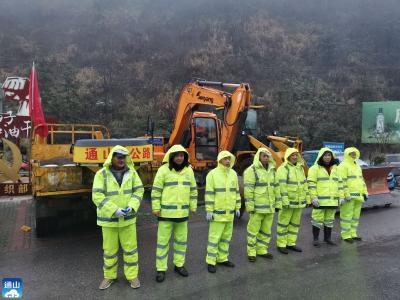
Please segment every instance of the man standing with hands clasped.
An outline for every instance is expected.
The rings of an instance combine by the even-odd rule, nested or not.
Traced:
[[[136,216],[143,196],[144,190],[141,180],[135,170],[127,149],[121,146],[115,146],[111,151],[101,169],[96,174],[94,178],[92,193],[92,199],[97,208],[97,225],[102,227],[104,257],[104,278],[99,287],[102,290],[106,289],[117,279],[119,243],[123,251],[124,271],[126,278],[129,282],[131,287],[135,289],[140,287],[140,282],[138,278],[138,258],[136,232]]]
[[[206,190],[205,194],[206,214],[206,218],[209,223],[209,229],[207,251],[206,261],[209,273],[216,273],[216,263],[224,266],[233,268],[234,264],[228,260],[229,252],[229,244],[232,236],[234,216],[240,217],[241,198],[240,197],[237,174],[232,168],[235,162],[235,156],[227,151],[221,151],[217,158],[218,166],[209,172],[206,178]]]

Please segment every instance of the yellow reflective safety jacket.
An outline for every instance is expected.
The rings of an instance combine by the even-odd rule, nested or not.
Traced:
[[[344,193],[343,182],[339,174],[338,168],[336,165],[332,165],[330,175],[324,166],[319,165],[318,162],[325,152],[331,152],[333,160],[335,156],[331,149],[327,148],[321,148],[314,164],[308,171],[308,187],[311,199],[318,199],[319,203],[319,207],[337,207],[339,204],[339,198],[344,200]]]
[[[140,205],[143,196],[144,190],[142,182],[135,169],[134,170],[134,165],[129,154],[126,158],[126,165],[129,169],[124,174],[121,187],[110,170],[112,163],[112,157],[115,150],[122,150],[129,153],[127,149],[121,146],[115,146],[111,151],[103,165],[103,168],[97,171],[94,178],[92,192],[92,200],[97,208],[97,225],[107,227],[123,227],[136,222],[136,215]],[[114,214],[117,209],[120,208],[124,209],[129,206],[133,209],[131,213],[118,219]]]
[[[244,195],[246,208],[248,212],[263,213],[275,213],[275,207],[281,208],[281,202],[278,184],[278,180],[276,176],[275,162],[270,152],[265,148],[259,148],[253,159],[253,164],[244,171]],[[263,152],[269,155],[268,165],[266,169],[260,161],[260,155]]]
[[[235,156],[226,150],[220,152],[217,158],[218,166],[209,172],[206,178],[206,187],[205,196],[206,212],[213,212],[213,220],[219,222],[228,222],[233,221],[236,210],[239,210],[241,206],[241,201],[237,173],[232,168],[235,162]],[[220,163],[220,160],[226,157],[231,157],[231,163],[230,167],[226,167]]]
[[[360,157],[360,153],[358,149],[354,147],[350,147],[345,149],[344,154],[344,160],[340,164],[338,168],[339,172],[344,184],[344,191],[345,197],[350,197],[354,200],[359,201],[364,201],[364,195],[368,193],[366,185],[362,174],[362,170],[356,160],[348,155],[352,152],[356,152],[356,157],[358,158]]]
[[[152,206],[153,212],[160,212],[160,218],[184,218],[189,216],[189,210],[195,212],[197,208],[197,186],[193,170],[190,165],[185,167],[181,170],[177,171],[169,166],[169,158],[172,153],[181,152],[188,154],[184,147],[180,145],[173,145],[167,152],[163,160],[163,164],[158,170],[154,180],[151,194]]]
[[[304,208],[306,205],[311,203],[305,174],[303,166],[304,166],[304,162],[299,153],[297,149],[293,148],[288,148],[285,152],[284,161],[278,169],[277,171],[277,175],[279,183],[280,194],[282,199],[282,208]],[[298,159],[295,165],[289,162],[288,157],[294,153],[298,153]]]

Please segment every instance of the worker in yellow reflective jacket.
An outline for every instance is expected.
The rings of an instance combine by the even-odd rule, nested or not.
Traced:
[[[361,241],[362,239],[357,233],[362,206],[364,201],[368,199],[368,191],[363,177],[362,170],[357,161],[360,156],[359,150],[354,147],[345,148],[344,155],[344,159],[338,167],[340,176],[342,177],[344,184],[344,189],[345,203],[341,206],[340,211],[341,233],[341,238],[348,243],[353,243],[353,241]]]
[[[136,233],[136,216],[143,196],[144,190],[141,180],[135,170],[134,166],[127,149],[121,146],[115,146],[111,151],[101,169],[96,174],[94,178],[92,193],[92,199],[97,208],[97,225],[102,227],[104,257],[104,279],[98,287],[103,290],[106,289],[117,279],[119,245],[120,243],[123,251],[124,273],[132,288],[140,288],[140,283],[138,276],[138,257]]]
[[[271,228],[275,212],[275,208],[281,208],[281,203],[278,184],[278,180],[275,175],[275,162],[270,152],[265,148],[259,148],[253,159],[253,164],[246,169],[243,175],[244,179],[244,194],[246,209],[249,214],[249,221],[247,227],[247,252],[249,261],[254,262],[257,256],[265,258],[272,259],[273,255],[268,252],[271,235]]]
[[[296,148],[288,148],[285,152],[284,161],[277,171],[277,175],[279,182],[279,187],[282,200],[282,208],[279,213],[277,227],[277,250],[283,254],[288,254],[288,249],[297,252],[302,252],[302,249],[296,245],[297,238],[300,226],[302,210],[306,205],[311,203],[304,170],[304,162]]]
[[[195,213],[197,208],[197,188],[193,170],[189,164],[189,157],[187,152],[183,146],[179,145],[173,145],[167,152],[163,160],[163,164],[158,170],[154,180],[151,196],[153,214],[158,217],[157,249],[156,252],[156,268],[157,270],[156,281],[160,282],[164,281],[167,268],[170,236],[174,233],[174,271],[184,277],[188,277],[188,272],[184,266],[187,247],[188,221],[189,211]]]
[[[308,171],[308,186],[313,207],[312,216],[313,244],[316,247],[320,247],[319,238],[320,229],[324,229],[324,241],[329,245],[335,245],[331,238],[332,229],[334,224],[336,210],[344,201],[343,183],[338,171],[337,165],[338,161],[336,160],[333,152],[328,148],[321,148],[314,164]]]
[[[238,178],[236,173],[232,168],[235,162],[235,157],[228,151],[221,151],[217,158],[218,166],[209,172],[206,178],[205,202],[206,206],[206,218],[209,223],[209,227],[207,251],[206,261],[209,273],[216,273],[216,263],[228,267],[234,267],[234,263],[228,260],[229,252],[229,244],[232,236],[234,216],[240,217],[241,200],[239,191]]]

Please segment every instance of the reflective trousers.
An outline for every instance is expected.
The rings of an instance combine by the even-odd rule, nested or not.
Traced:
[[[361,201],[350,200],[345,202],[340,208],[340,217],[341,231],[341,235],[342,239],[353,238],[358,236],[357,232],[361,210],[363,202]]]
[[[296,245],[297,238],[300,225],[301,216],[302,212],[302,208],[284,208],[279,211],[277,227],[277,246],[280,247],[292,246]]]
[[[118,263],[118,257],[119,245],[120,243],[123,251],[124,271],[127,280],[131,280],[137,278],[138,274],[138,257],[136,233],[136,224],[132,224],[122,227],[102,227],[104,259],[104,264],[103,268],[104,274],[104,278],[111,279],[117,279]]]
[[[229,251],[229,244],[232,236],[233,228],[233,221],[229,222],[221,222],[211,221],[209,224],[208,242],[207,249],[206,263],[209,264],[214,265],[221,262],[228,261]]]
[[[274,213],[251,213],[247,227],[247,252],[248,256],[254,256],[268,253],[268,249],[271,237],[271,228],[273,221]]]
[[[331,209],[327,208],[321,208],[317,209],[313,208],[311,216],[312,220],[311,221],[312,225],[321,229],[323,229],[324,226],[328,227],[333,228],[334,224],[336,210],[335,208]]]
[[[156,267],[157,271],[166,271],[168,266],[168,261],[169,243],[172,233],[174,234],[174,253],[173,262],[175,266],[180,267],[184,266],[187,246],[188,222],[159,221],[158,224],[157,242],[156,259]]]

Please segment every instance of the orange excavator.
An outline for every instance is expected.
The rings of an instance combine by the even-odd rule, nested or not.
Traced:
[[[153,144],[155,162],[160,163],[167,149],[171,146],[177,144],[182,144],[189,152],[191,163],[195,171],[199,186],[203,185],[207,171],[216,166],[216,159],[219,151],[224,150],[231,151],[237,158],[235,168],[240,175],[247,166],[251,164],[252,157],[258,148],[263,147],[269,149],[276,161],[280,166],[285,150],[289,147],[296,147],[301,154],[302,148],[302,141],[297,138],[289,137],[265,136],[255,137],[257,130],[257,110],[263,107],[252,103],[252,96],[250,87],[248,83],[233,84],[195,79],[184,86],[180,94],[176,115],[172,131],[168,140],[161,137],[153,137],[153,141],[159,141]],[[151,137],[149,131],[147,137]]]

